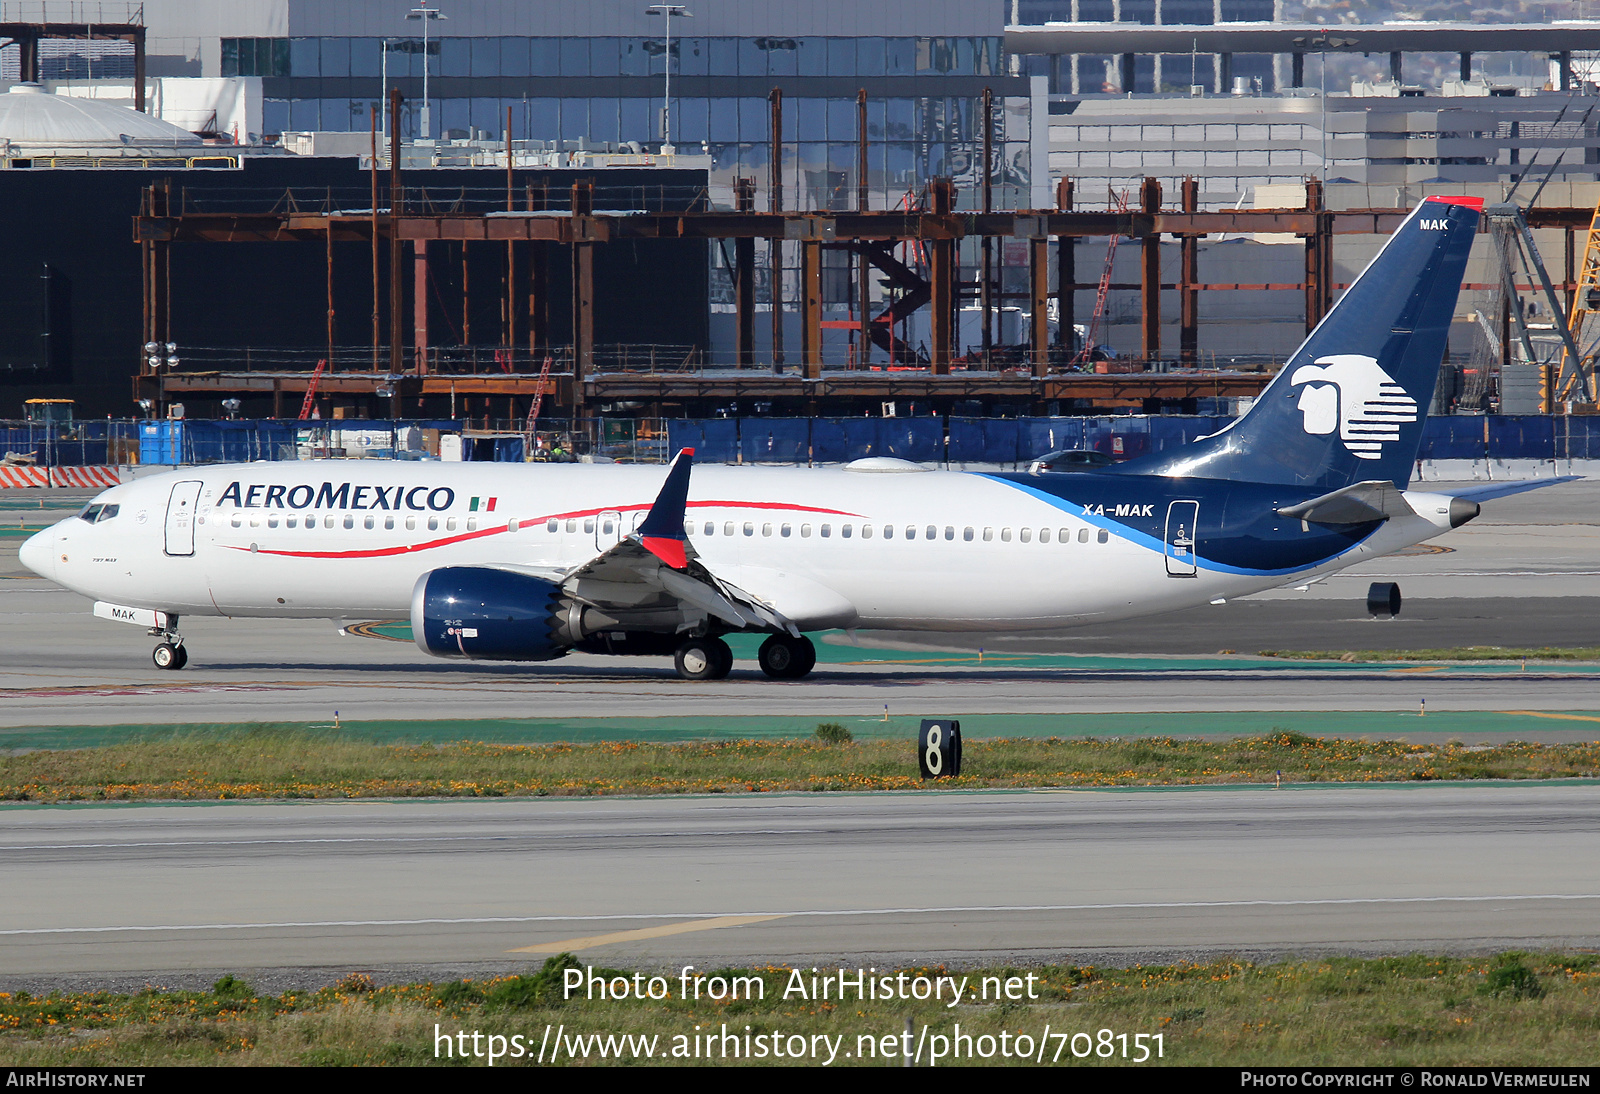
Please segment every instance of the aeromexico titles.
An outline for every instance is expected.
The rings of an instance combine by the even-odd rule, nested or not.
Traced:
[[[1213,437],[1093,472],[975,473],[931,470],[893,459],[866,459],[837,469],[695,466],[687,449],[669,467],[309,461],[192,468],[138,479],[106,491],[78,515],[27,540],[20,557],[33,570],[94,600],[96,615],[149,628],[157,666],[180,669],[189,658],[178,627],[181,616],[379,618],[408,614],[417,644],[430,655],[544,662],[574,650],[669,655],[688,679],[720,678],[733,667],[725,633],[764,632],[759,666],[774,679],[804,677],[816,660],[807,632],[833,628],[1004,631],[1077,626],[1169,611],[1306,581],[1432,538],[1476,516],[1480,500],[1512,491],[1504,485],[1449,495],[1407,489],[1481,205],[1468,198],[1428,198],[1407,219],[1244,416]]]

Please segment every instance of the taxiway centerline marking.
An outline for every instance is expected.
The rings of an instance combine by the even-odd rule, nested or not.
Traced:
[[[656,927],[609,933],[517,948],[505,952],[511,953],[559,953],[593,948],[605,945],[665,937],[686,933],[759,923],[784,918],[782,915],[752,915],[748,916],[726,916],[709,919],[699,919]]]

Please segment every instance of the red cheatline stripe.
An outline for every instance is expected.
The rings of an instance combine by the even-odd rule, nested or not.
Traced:
[[[360,559],[399,556],[509,532],[508,524],[417,544],[353,551],[296,551],[257,549],[256,553],[281,557],[335,559]],[[691,506],[778,509],[846,516],[861,516],[845,511],[769,502],[710,501],[689,503]],[[597,515],[602,512],[625,512],[649,509],[649,505],[632,505],[545,515],[518,523],[525,525],[541,524],[553,519],[572,519]],[[249,546],[222,545],[227,549],[250,553]],[[655,551],[665,561],[672,562]],[[673,563],[681,568],[684,563]]]

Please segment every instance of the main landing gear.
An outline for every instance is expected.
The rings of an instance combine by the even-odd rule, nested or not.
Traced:
[[[179,618],[175,615],[168,616],[168,626],[164,628],[150,628],[149,635],[163,639],[152,651],[152,661],[157,668],[165,670],[182,670],[188,662],[188,655],[181,634],[175,629]]]
[[[805,636],[793,637],[786,634],[773,634],[760,646],[758,658],[761,669],[769,678],[781,680],[798,680],[810,673],[816,664],[816,652],[813,643]]]
[[[683,679],[696,681],[721,679],[726,677],[733,666],[733,652],[722,639],[713,637],[686,638],[678,647],[675,653],[675,666],[678,673]]]

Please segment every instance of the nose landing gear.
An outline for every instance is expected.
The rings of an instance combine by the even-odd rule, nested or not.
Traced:
[[[152,661],[157,668],[165,670],[182,670],[188,662],[188,655],[181,635],[176,629],[178,619],[177,615],[171,615],[165,628],[151,628],[148,633],[154,637],[159,637],[163,640],[152,651]]]

